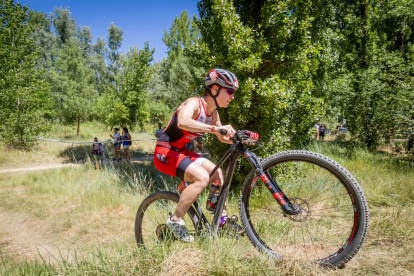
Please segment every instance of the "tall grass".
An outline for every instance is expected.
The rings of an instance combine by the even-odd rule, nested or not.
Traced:
[[[327,155],[345,166],[356,178],[361,185],[369,202],[371,214],[371,224],[368,238],[362,249],[344,270],[324,270],[315,266],[288,260],[282,263],[276,263],[257,251],[246,238],[236,239],[224,237],[215,241],[199,240],[192,244],[174,243],[149,250],[138,249],[135,244],[133,227],[136,210],[144,198],[154,190],[165,189],[174,190],[178,180],[162,175],[155,170],[152,163],[112,165],[100,167],[93,162],[88,162],[80,168],[65,168],[27,174],[0,174],[0,211],[11,216],[25,215],[26,219],[19,230],[35,236],[41,236],[44,242],[60,249],[49,254],[26,255],[10,251],[7,244],[0,244],[0,275],[329,275],[409,275],[414,268],[412,261],[414,212],[414,171],[411,163],[388,155],[370,153],[349,142],[319,142],[310,145],[308,149]],[[237,194],[231,194],[229,202],[230,214],[237,213]],[[204,203],[206,192],[200,202]],[[60,150],[56,150],[53,154],[60,154]],[[13,155],[18,152],[9,152]]]

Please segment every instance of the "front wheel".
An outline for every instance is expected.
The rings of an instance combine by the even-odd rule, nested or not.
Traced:
[[[276,258],[280,259],[282,254],[285,259],[317,263],[323,266],[334,266],[341,267],[352,258],[360,249],[367,235],[369,220],[368,204],[361,188],[355,179],[346,169],[336,162],[320,154],[307,151],[285,151],[272,156],[262,162],[263,169],[270,174],[299,213],[295,215],[286,215],[272,195],[266,185],[255,175],[254,171],[250,172],[243,185],[239,206],[242,222],[246,228],[247,235],[255,247]]]
[[[159,191],[149,195],[140,205],[137,212],[135,222],[135,236],[138,247],[144,247],[149,248],[174,240],[174,236],[166,225],[166,221],[170,215],[174,214],[179,198],[179,194],[168,191]],[[189,232],[195,234],[199,220],[197,213],[193,206],[191,206],[184,217],[185,224]]]

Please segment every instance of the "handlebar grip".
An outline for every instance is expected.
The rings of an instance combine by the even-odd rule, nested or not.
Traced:
[[[227,133],[228,132],[224,129],[221,129],[220,132],[221,135],[226,135]]]

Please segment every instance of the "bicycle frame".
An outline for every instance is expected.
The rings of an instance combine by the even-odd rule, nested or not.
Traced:
[[[299,210],[295,209],[285,194],[268,172],[264,172],[259,158],[253,153],[249,151],[241,141],[236,141],[223,156],[209,175],[210,179],[214,174],[227,159],[231,157],[227,166],[224,178],[224,182],[222,186],[218,203],[215,210],[212,225],[210,225],[203,213],[197,201],[195,201],[193,205],[198,212],[200,221],[197,228],[198,230],[202,230],[202,225],[204,225],[207,231],[211,233],[213,237],[217,236],[221,216],[229,190],[236,165],[237,160],[242,156],[247,159],[255,171],[256,175],[260,178],[267,187],[275,199],[287,215],[294,215],[300,212]]]

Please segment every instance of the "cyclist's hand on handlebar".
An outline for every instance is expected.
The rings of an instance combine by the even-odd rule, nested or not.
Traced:
[[[224,125],[226,126],[217,127],[215,133],[219,135],[222,135],[225,140],[230,140],[230,138],[234,136],[236,132],[231,125]],[[225,132],[220,130],[225,130],[227,132],[225,135],[221,134]]]

